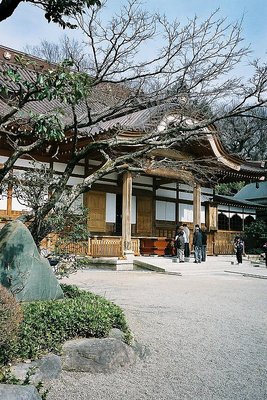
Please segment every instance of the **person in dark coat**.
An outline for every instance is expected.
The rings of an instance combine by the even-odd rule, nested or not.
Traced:
[[[198,224],[194,226],[196,227],[195,228],[193,238],[194,251],[195,257],[195,263],[201,263],[202,257],[202,233]]]
[[[206,226],[204,226],[201,231],[202,233],[202,262],[205,262],[206,260],[206,256],[207,240],[207,232],[206,234],[207,229]]]
[[[263,246],[264,251],[265,255],[265,264],[267,268],[267,241]]]
[[[242,256],[244,248],[244,244],[243,240],[239,237],[236,237],[234,242],[234,246],[236,254],[237,264],[242,264]]]

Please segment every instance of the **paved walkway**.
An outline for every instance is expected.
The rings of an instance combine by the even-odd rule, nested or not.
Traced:
[[[192,256],[189,262],[179,263],[176,258],[166,257],[147,257],[141,256],[134,258],[139,261],[145,266],[145,265],[153,270],[153,267],[160,272],[164,272],[172,274],[185,275],[217,274],[226,273],[232,273],[244,275],[250,275],[256,277],[267,278],[267,269],[264,264],[255,263],[244,259],[242,264],[236,265],[235,256],[208,256],[206,262],[202,262],[201,264],[195,264]]]

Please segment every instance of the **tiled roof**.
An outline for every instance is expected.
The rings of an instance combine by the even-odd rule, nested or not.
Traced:
[[[231,196],[215,195],[213,200],[221,204],[232,205],[237,206],[250,208],[254,208],[263,209],[267,207],[267,205],[256,203],[258,202],[248,201],[243,199],[243,200],[236,198],[236,196]]]
[[[127,100],[128,96],[134,96],[129,88],[118,84],[107,83],[103,83],[92,88],[90,96],[87,100],[89,106],[92,114],[99,122],[89,128],[80,128],[80,134],[86,141],[86,137],[117,128],[123,132],[140,133],[148,131],[156,128],[164,116],[178,110],[178,103],[161,104],[145,109],[127,113],[127,105],[123,109],[123,104],[127,104]],[[191,144],[190,151],[186,142],[184,150],[189,151],[196,157],[213,157],[221,167],[222,172],[225,176],[229,175],[229,179],[253,179],[251,178],[259,179],[260,175],[266,175],[266,166],[259,163],[243,161],[226,153],[221,144],[218,138],[213,142],[218,154],[226,160],[224,164],[221,161],[219,156],[214,157],[214,151],[208,138],[202,143],[198,140]],[[42,101],[33,101],[24,106],[17,114],[14,118],[26,119],[30,111],[39,114],[48,114],[60,109],[62,114],[60,114],[64,125],[71,125],[73,121],[71,108],[68,104],[63,104],[58,100],[54,100],[50,101],[46,99]],[[15,64],[15,54],[24,55],[25,54],[0,46],[0,72]],[[78,119],[80,124],[87,122],[87,106],[85,102],[81,102],[76,108]],[[36,73],[36,71],[30,69],[26,70],[18,66],[18,71],[22,78],[33,81]],[[54,65],[50,64],[43,60],[25,55],[36,62],[38,71],[50,68],[54,68]],[[121,106],[126,115],[119,114],[111,116],[109,120],[101,118],[101,115],[106,115],[108,110],[112,110],[117,106]],[[5,102],[4,99],[0,99],[0,113],[4,114],[11,109]],[[7,85],[7,80],[0,74],[0,86]],[[19,87],[14,83],[10,83],[13,89]],[[6,53],[10,54],[11,58],[5,58]],[[232,164],[237,168],[231,168]]]
[[[265,181],[263,182],[257,182],[257,186],[256,183],[251,183],[243,187],[239,192],[235,194],[234,198],[239,201],[245,200],[247,201],[251,201],[259,203],[266,204],[267,206],[267,182]]]

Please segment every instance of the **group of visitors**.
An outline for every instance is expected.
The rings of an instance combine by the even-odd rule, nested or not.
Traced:
[[[190,237],[190,231],[186,223],[185,223],[177,227],[175,237],[175,242],[176,254],[179,262],[185,262],[185,260],[189,261],[190,253],[190,247],[189,243]],[[206,260],[207,235],[206,231],[206,227],[200,229],[200,225],[196,224],[193,236],[193,241],[195,261],[193,262],[198,263],[205,262]]]
[[[186,223],[177,226],[174,242],[175,252],[179,262],[184,263],[185,261],[189,261],[190,255],[190,231]],[[207,229],[205,226],[202,228],[196,223],[193,235],[194,257],[194,262],[197,263],[205,262],[207,253],[206,251],[207,247]],[[234,240],[234,246],[237,264],[242,264],[242,256],[244,252],[244,242],[240,236],[236,236]],[[263,246],[265,254],[265,262],[267,267],[267,241]]]

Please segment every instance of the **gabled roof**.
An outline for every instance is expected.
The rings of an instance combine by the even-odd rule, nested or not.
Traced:
[[[220,204],[223,205],[235,206],[243,208],[266,209],[267,205],[260,204],[256,202],[238,199],[235,198],[235,196],[218,195],[214,195],[213,199],[215,202]]]
[[[267,206],[267,182],[265,181],[263,182],[251,183],[243,187],[239,192],[235,194],[234,199],[238,200],[239,201],[248,201]]]
[[[123,104],[131,92],[129,88],[116,84],[104,83],[92,88],[91,96],[87,100],[93,114],[99,116],[99,123],[79,130],[80,135],[79,146],[83,147],[86,141],[95,140],[97,134],[119,130],[121,135],[130,138],[134,138],[152,130],[156,130],[160,133],[159,127],[162,121],[179,119],[179,103],[159,104],[152,107],[128,113],[126,105],[120,115],[117,114],[103,120],[101,116],[107,108]],[[191,153],[194,159],[200,159],[216,164],[219,178],[225,181],[259,179],[267,175],[267,168],[258,163],[244,161],[227,153],[216,134],[214,126],[206,129],[204,134],[200,132],[201,138],[194,139],[189,142],[179,141],[179,150],[186,154]],[[14,117],[13,122],[6,128],[11,128],[12,124],[22,124],[23,119],[27,120],[30,111],[37,113],[48,114],[57,109],[62,109],[62,122],[68,125],[72,122],[70,106],[63,104],[57,99],[50,101],[46,99],[42,101],[33,101],[24,106]],[[26,79],[33,80],[37,72],[56,67],[43,60],[0,46],[0,72],[5,70],[9,67],[16,65],[15,54],[22,55],[37,63],[37,67],[26,69],[17,66],[19,74]],[[60,145],[60,149],[57,154],[67,158],[72,148],[70,144],[71,138],[66,138]],[[87,118],[87,105],[82,101],[76,108],[79,121],[86,122]],[[12,108],[1,98],[0,103],[0,112],[4,113]],[[1,79],[0,73],[0,85],[7,85],[6,79]],[[53,145],[50,154],[46,148],[46,156],[54,154]],[[11,150],[6,142],[2,147]],[[167,149],[163,149],[165,158]],[[16,84],[11,83],[14,87],[16,89]]]

